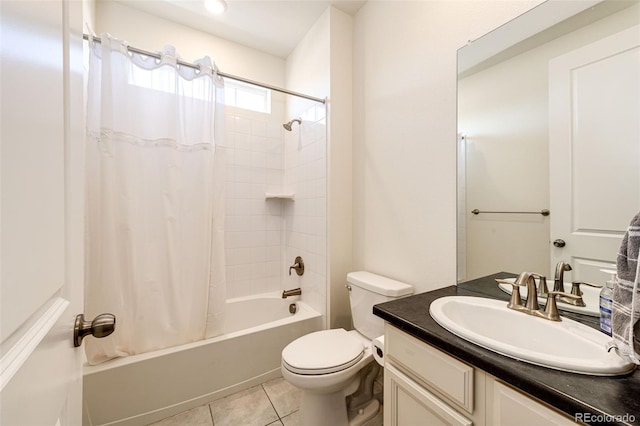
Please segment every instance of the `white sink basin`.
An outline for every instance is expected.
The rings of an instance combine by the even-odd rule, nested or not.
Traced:
[[[626,362],[613,351],[607,352],[606,345],[612,338],[594,329],[564,317],[559,323],[508,309],[505,301],[465,296],[450,296],[438,299],[431,303],[430,313],[436,322],[452,333],[475,344],[503,355],[522,361],[553,369],[582,374],[604,376],[622,375],[633,371],[636,366],[632,363]]]
[[[581,285],[580,288],[583,294],[582,296],[586,306],[584,307],[576,306],[557,301],[557,309],[591,316],[599,317],[599,295],[601,288],[592,287],[585,285]],[[508,284],[499,283],[498,287],[507,294],[511,294],[513,290],[513,286]],[[520,290],[521,297],[525,300],[528,296],[526,287],[522,286]],[[571,288],[571,283],[564,283],[564,291],[570,294]],[[542,305],[546,304],[546,297],[538,297],[538,302]],[[553,281],[547,283],[549,290],[553,290]],[[515,278],[502,278],[506,281],[515,282]],[[536,284],[537,286],[540,280],[536,279]]]

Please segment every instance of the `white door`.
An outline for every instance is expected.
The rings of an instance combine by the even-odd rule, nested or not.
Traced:
[[[0,122],[1,267],[0,298],[0,422],[3,426],[24,425],[81,425],[81,394],[82,390],[81,351],[72,344],[74,318],[83,308],[83,234],[84,197],[82,91],[82,17],[81,2],[71,0],[19,1],[2,0],[0,4],[1,29]]]
[[[569,262],[573,269],[569,279],[603,283],[608,276],[598,271],[601,267],[615,268],[616,257],[626,228],[633,217],[640,209],[640,85],[640,27],[636,26],[556,58],[549,62],[549,84],[550,192],[551,266],[555,266],[558,261]],[[555,240],[565,241],[565,247],[553,246]]]

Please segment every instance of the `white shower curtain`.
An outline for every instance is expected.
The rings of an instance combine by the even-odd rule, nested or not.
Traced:
[[[125,43],[104,34],[101,43],[90,43],[91,50],[88,80],[87,123],[87,240],[85,312],[88,319],[105,311],[116,315],[116,330],[109,338],[85,340],[88,361],[94,364],[116,357],[142,353],[199,340],[222,332],[225,299],[224,264],[223,150],[215,150],[223,131],[223,84],[208,56],[199,60],[200,70],[177,65],[175,49],[165,46],[161,60],[129,52]]]

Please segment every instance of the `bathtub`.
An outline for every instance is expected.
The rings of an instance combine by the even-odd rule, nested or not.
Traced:
[[[300,336],[324,328],[321,315],[302,302],[291,299],[282,299],[279,294],[271,294],[227,300],[225,333],[221,336],[149,353],[115,359],[96,366],[85,364],[83,376],[83,425],[145,425],[236,392],[240,391],[280,376],[281,351],[289,343]],[[290,314],[288,306],[294,302],[298,308],[295,314]]]

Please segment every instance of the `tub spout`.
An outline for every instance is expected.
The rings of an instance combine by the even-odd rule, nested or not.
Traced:
[[[283,291],[282,296],[283,299],[288,297],[290,296],[301,295],[301,288],[294,288],[296,289],[285,290]]]

